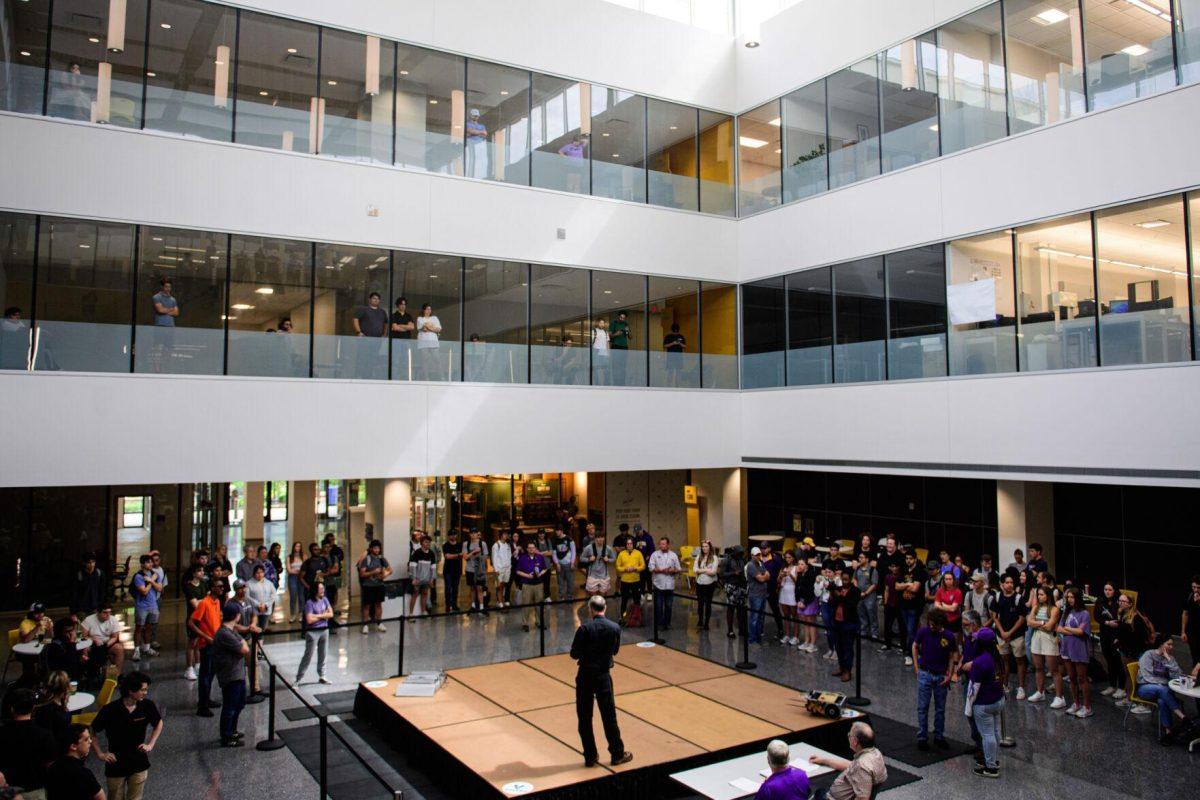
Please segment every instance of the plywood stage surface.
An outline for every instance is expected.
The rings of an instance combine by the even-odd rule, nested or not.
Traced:
[[[575,662],[564,654],[448,671],[446,685],[432,698],[396,698],[393,691],[402,678],[360,685],[354,713],[384,733],[396,748],[414,754],[431,776],[452,775],[456,794],[480,793],[483,797],[585,797],[613,788],[623,797],[658,797],[667,773],[742,755],[774,738],[803,739],[844,737],[844,721],[827,722],[803,711],[803,693],[664,646],[641,647],[626,644],[618,653],[612,675],[622,739],[635,760],[619,767],[610,766],[598,709],[593,710],[593,725],[602,761],[592,768],[584,767],[574,702]]]

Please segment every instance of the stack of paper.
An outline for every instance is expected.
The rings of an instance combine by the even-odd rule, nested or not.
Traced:
[[[757,792],[762,783],[745,778],[738,778],[729,782],[731,786],[747,794],[753,794]]]
[[[445,674],[439,671],[413,672],[395,687],[394,697],[432,697],[445,681]]]
[[[819,765],[800,759],[796,759],[790,762],[790,766],[803,771],[807,774],[811,775],[815,771],[822,769]],[[771,770],[767,768],[759,771],[759,774],[765,778],[770,776]]]

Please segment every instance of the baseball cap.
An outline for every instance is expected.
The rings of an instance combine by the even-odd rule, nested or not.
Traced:
[[[996,632],[991,628],[986,627],[980,629],[975,635],[976,641],[988,643],[996,641]]]
[[[36,602],[31,605],[29,609],[29,613],[45,613],[45,606],[41,603],[36,603]]]
[[[757,547],[752,547],[750,552],[752,556],[761,554],[761,552],[760,548],[756,546]]]
[[[239,589],[243,588],[247,586],[246,582],[240,579],[234,581],[233,586],[235,591]]]
[[[940,569],[940,563],[935,559],[929,559],[926,564],[926,568],[931,570],[936,569]]]
[[[986,581],[986,575],[980,571],[976,571],[971,577],[971,581]]]
[[[806,545],[810,547],[815,547],[815,540],[811,537],[805,537],[802,542],[805,546]]]
[[[223,607],[223,617],[226,621],[237,618],[241,613],[241,607],[236,601],[227,601]]]
[[[479,109],[473,108],[469,111],[469,116],[478,116],[481,114],[480,113]]]

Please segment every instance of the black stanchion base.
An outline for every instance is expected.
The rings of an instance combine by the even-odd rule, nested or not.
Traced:
[[[1011,748],[1016,747],[1017,743],[1015,740],[1010,737],[1006,737],[998,741],[999,746],[1003,748]]]
[[[868,706],[872,703],[868,698],[857,696],[847,697],[846,704],[857,707],[863,707]]]
[[[265,693],[259,692],[250,695],[245,701],[248,705],[261,703],[268,699],[268,695]]]
[[[277,737],[273,739],[264,739],[256,744],[255,749],[261,751],[274,751],[284,748],[286,745],[282,738]]]
[[[734,665],[737,669],[745,671],[750,670],[756,669],[757,665],[756,663],[747,661],[739,662]]]

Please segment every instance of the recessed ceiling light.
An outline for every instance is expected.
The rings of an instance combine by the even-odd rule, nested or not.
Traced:
[[[600,135],[602,135],[602,137],[609,137],[610,135],[610,133],[608,132],[604,132]]]
[[[506,90],[501,90],[499,95],[506,96],[510,93]]]
[[[152,240],[156,242],[161,242],[163,241],[163,237],[155,236],[157,237],[152,237]]]
[[[260,96],[264,96],[264,97],[269,95],[268,91],[264,90],[260,90],[259,93]]]
[[[1062,21],[1068,19],[1069,15],[1058,9],[1052,8],[1038,14],[1031,18],[1032,21],[1041,25],[1051,25]]]
[[[435,274],[430,274],[427,276],[431,279],[437,279],[439,275]]]
[[[80,249],[90,249],[92,245],[84,243],[82,243],[78,245]]]
[[[235,310],[251,310],[255,308],[255,306],[243,303],[236,303],[231,305],[231,308]]]
[[[235,320],[239,317],[235,316],[222,315],[222,319],[225,320]]]
[[[677,130],[678,128],[678,126],[674,125],[669,126],[670,131],[671,130]]]
[[[31,56],[31,52],[30,51],[22,50],[21,52],[20,50],[20,55],[25,57],[29,57]]]
[[[615,153],[613,155],[612,153],[612,158],[619,158],[620,156],[619,154]]]
[[[405,70],[400,70],[399,74],[403,76],[405,76],[409,75],[409,71]]]
[[[603,290],[603,293],[606,294],[612,294],[612,290]]]
[[[1120,52],[1133,56],[1142,56],[1149,52],[1150,49],[1140,44],[1136,44],[1123,48]]]
[[[172,28],[172,24],[165,22],[159,24],[162,29],[166,29],[168,30]]]
[[[146,72],[147,77],[157,77],[157,76],[156,72],[150,71]]]
[[[438,100],[436,99],[430,99],[428,104],[434,105],[438,104]]]
[[[1163,227],[1170,225],[1171,223],[1167,221],[1158,219],[1135,223],[1135,226],[1146,229],[1151,229]]]
[[[216,261],[220,260],[220,256],[216,255],[211,255],[213,256],[209,256],[210,260]]]
[[[295,48],[287,48],[287,53],[292,54],[297,54],[298,50]]]
[[[745,136],[739,136],[739,144],[744,147],[754,149],[760,148],[768,144],[766,140],[761,140]]]
[[[271,287],[260,287],[255,290],[256,293],[264,295],[273,295],[275,290]]]
[[[89,36],[88,41],[92,43],[98,43],[100,42],[99,38],[95,37],[90,37]]]
[[[328,85],[332,86],[336,86],[338,81],[334,80],[330,80],[326,82],[328,83]]]

